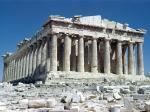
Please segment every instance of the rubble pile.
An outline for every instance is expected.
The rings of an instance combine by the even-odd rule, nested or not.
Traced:
[[[144,112],[142,111],[150,112],[150,84],[148,81],[147,83],[143,82],[136,82],[128,81],[118,84],[118,81],[114,82],[110,84],[111,81],[109,81],[105,79],[103,82],[97,83],[82,83],[78,84],[72,83],[59,83],[48,85],[43,84],[39,82],[35,84],[28,84],[18,83],[18,85],[14,86],[12,84],[8,83],[0,83],[0,111],[3,112]]]

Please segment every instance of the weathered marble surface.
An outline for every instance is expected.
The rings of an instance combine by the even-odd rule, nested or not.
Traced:
[[[88,111],[97,112],[109,112],[110,109],[111,111],[112,112],[117,112],[114,110],[123,111],[145,111],[145,110],[149,111],[150,105],[149,103],[150,99],[150,84],[149,86],[150,81],[149,79],[139,80],[138,81],[132,80],[127,79],[122,77],[113,79],[114,78],[109,78],[105,77],[98,81],[95,80],[97,79],[87,79],[89,80],[83,79],[81,80],[79,79],[75,81],[72,79],[68,79],[68,80],[63,78],[59,80],[55,78],[51,84],[47,85],[43,85],[42,82],[36,82],[35,85],[31,84],[27,84],[19,83],[18,85],[14,86],[12,84],[8,83],[0,83],[0,111],[5,112],[51,112],[55,112],[59,111],[64,112],[69,112],[73,111],[78,112],[90,112]]]

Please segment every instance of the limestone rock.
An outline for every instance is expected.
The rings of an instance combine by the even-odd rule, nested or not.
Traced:
[[[145,110],[148,112],[150,112],[150,101],[146,101],[145,104]]]
[[[116,100],[120,100],[121,98],[121,97],[118,92],[114,93],[113,92],[113,96]]]
[[[120,91],[120,93],[125,94],[129,94],[130,92],[130,90],[125,88],[121,88]]]
[[[23,99],[19,101],[20,108],[28,108],[28,106],[29,100],[27,99]]]
[[[47,108],[51,108],[55,106],[57,102],[56,101],[54,98],[51,98],[47,99]]]
[[[47,107],[47,101],[43,99],[39,99],[35,100],[29,100],[28,107],[31,108],[38,108]]]

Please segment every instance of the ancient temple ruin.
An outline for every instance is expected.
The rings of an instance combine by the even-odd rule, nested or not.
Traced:
[[[53,72],[64,71],[67,73],[71,73],[71,71],[78,72],[82,74],[83,72],[98,73],[103,73],[108,75],[112,73],[118,75],[144,75],[143,53],[143,49],[144,35],[146,31],[143,29],[134,29],[130,28],[128,24],[123,24],[113,21],[106,19],[101,18],[101,16],[84,16],[86,17],[79,16],[75,16],[71,18],[67,18],[59,16],[50,16],[39,31],[32,36],[31,40],[26,38],[17,45],[17,50],[14,54],[7,53],[3,55],[4,63],[4,68],[3,81],[10,82],[21,80],[41,80],[42,78],[46,78],[49,73]]]

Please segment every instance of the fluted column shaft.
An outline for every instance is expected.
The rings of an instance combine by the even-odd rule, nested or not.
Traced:
[[[50,70],[56,72],[57,70],[57,38],[58,38],[56,34],[53,34],[51,38],[51,51],[50,49],[51,53],[51,62],[50,66],[52,66],[50,68],[52,69]]]
[[[10,62],[8,62],[8,70],[7,74],[8,72],[7,77],[7,81],[9,81],[10,77]]]
[[[69,36],[70,35],[66,35],[64,41],[64,52],[63,56],[64,54],[63,59],[63,70],[66,71],[70,71],[70,61],[71,47],[71,40]]]
[[[3,71],[3,76],[2,80],[3,82],[6,81],[6,63],[4,63],[3,68],[4,68]]]
[[[27,57],[25,52],[24,58],[24,62],[23,71],[23,77],[27,76],[26,75],[26,67],[27,59],[26,61]]]
[[[33,61],[33,46],[30,46],[29,57],[29,75],[33,74],[32,73],[32,69]]]
[[[77,68],[78,72],[84,72],[84,40],[82,36],[80,38],[79,36],[78,45],[78,63]]]
[[[18,62],[17,66],[18,70],[17,68],[17,79],[19,79],[20,69],[20,61],[21,59],[19,57],[17,64]]]
[[[37,58],[37,46],[36,42],[33,46],[33,62],[32,66],[33,64],[32,68],[33,74],[34,74],[36,70],[36,65],[37,67],[36,63],[37,64],[36,60]]]
[[[109,74],[110,72],[110,44],[108,39],[106,39],[105,42],[104,55],[104,73],[105,73]]]
[[[76,42],[78,41],[74,40],[72,42],[72,48],[71,53],[72,59],[71,57],[72,67],[72,71],[76,71],[76,67],[77,69],[76,65],[77,61],[76,63],[77,59],[76,60],[77,52],[76,54],[77,50],[77,43]]]
[[[94,39],[92,41],[92,54],[91,67],[91,72],[98,72],[97,68],[98,64],[97,55],[97,41],[98,40]]]
[[[20,70],[20,74],[19,78],[22,78],[23,76],[23,71],[24,61],[24,57],[22,55],[21,60]]]
[[[144,66],[143,53],[143,43],[137,43],[137,65],[138,69],[137,67],[138,73],[138,75],[144,75]]]
[[[46,38],[44,38],[42,44],[42,49],[41,62],[41,72],[45,72],[46,68],[46,62],[47,48],[47,43]]]
[[[13,76],[12,80],[15,80],[15,68],[16,70],[15,65],[15,59],[13,59]]]
[[[37,43],[37,74],[39,74],[41,69],[41,59],[42,49],[41,51],[42,47],[42,41],[40,39]]]
[[[133,43],[129,43],[128,52],[128,74],[134,74],[134,54]]]
[[[128,74],[127,64],[127,60],[126,56],[127,58],[126,53],[126,46],[124,46],[122,53],[123,66],[123,74]]]
[[[123,73],[122,70],[123,66],[122,65],[122,45],[121,41],[118,41],[117,44],[117,63],[116,70],[117,74],[122,74]]]
[[[26,76],[30,75],[29,74],[29,64],[30,60],[29,57],[30,59],[29,52],[30,49],[28,49],[27,53],[26,62],[27,60],[26,65]]]
[[[16,81],[17,77],[16,79],[17,73],[17,60],[15,60],[15,74],[14,78]]]
[[[49,73],[50,71],[50,66],[51,62],[50,58],[51,54],[50,56],[51,50],[50,52],[51,48],[50,42],[51,44],[50,39],[50,37],[47,37],[46,40],[47,45],[46,48],[47,48],[46,53],[46,72]]]

